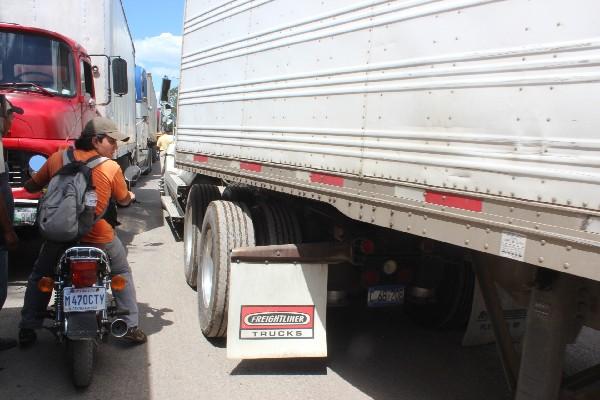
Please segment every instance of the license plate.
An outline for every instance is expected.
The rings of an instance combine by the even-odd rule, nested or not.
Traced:
[[[106,289],[93,287],[87,288],[74,288],[68,287],[63,289],[63,306],[65,312],[80,312],[101,310],[106,307]]]
[[[404,286],[394,285],[388,285],[384,286],[379,286],[369,287],[368,294],[367,303],[369,307],[376,307],[393,306],[403,304],[404,298]]]
[[[16,207],[14,211],[14,225],[19,226],[27,225],[30,226],[36,225],[35,224],[37,213],[37,209],[29,207]]]

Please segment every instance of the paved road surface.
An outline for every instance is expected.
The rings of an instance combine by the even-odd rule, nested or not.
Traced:
[[[224,341],[209,342],[200,334],[196,312],[196,293],[185,284],[182,269],[182,243],[176,241],[162,214],[157,188],[159,168],[155,165],[155,174],[144,178],[135,189],[140,202],[120,214],[123,223],[119,235],[128,247],[140,304],[141,324],[148,335],[148,344],[134,347],[111,340],[100,348],[94,381],[88,390],[78,391],[73,388],[67,370],[63,349],[48,332],[42,332],[36,345],[26,350],[14,349],[0,353],[0,400],[97,399],[131,400],[144,399],[367,399],[436,400],[504,400],[509,398],[494,346],[464,349],[459,346],[460,333],[434,333],[415,326],[392,311],[366,314],[337,309],[329,310],[328,321],[329,358],[325,360],[245,361],[226,360]],[[0,314],[0,336],[16,336],[31,248],[27,248],[10,262],[20,264],[12,268],[8,302]],[[571,349],[568,360],[572,369],[600,360],[600,344],[596,334],[586,330],[583,342]]]

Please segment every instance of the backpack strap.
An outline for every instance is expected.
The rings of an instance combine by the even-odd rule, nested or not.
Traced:
[[[107,157],[103,157],[99,155],[92,157],[86,161],[86,166],[91,169],[92,169],[104,162],[108,160],[108,158]]]
[[[71,163],[75,161],[74,155],[73,152],[73,148],[69,147],[66,151],[63,152],[63,166],[64,166]]]
[[[107,157],[103,157],[99,155],[96,155],[85,161],[86,166],[91,169],[92,169],[109,159]],[[68,148],[63,154],[63,166],[71,163],[76,161],[73,152],[73,148]]]

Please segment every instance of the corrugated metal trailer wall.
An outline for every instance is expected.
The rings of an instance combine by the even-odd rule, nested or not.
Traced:
[[[246,182],[328,202],[355,219],[597,279],[600,220],[600,135],[600,115],[596,109],[600,99],[600,28],[595,20],[600,4],[592,0],[563,1],[557,0],[460,0],[348,1],[322,0],[293,3],[285,1],[187,1],[178,114],[177,160],[180,166]]]

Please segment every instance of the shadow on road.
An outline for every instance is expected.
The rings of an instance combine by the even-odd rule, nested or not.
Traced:
[[[140,303],[138,304],[140,316],[140,324],[143,328],[147,336],[150,336],[161,331],[164,327],[173,325],[173,321],[166,319],[167,314],[173,312],[173,309],[165,308],[158,309],[152,307],[146,303]]]
[[[350,308],[329,308],[327,318],[328,357],[323,359],[242,360],[232,371],[230,375],[326,375],[329,369],[368,396],[378,400],[417,399],[508,400],[509,396],[494,345],[469,349],[460,346],[462,332],[436,332],[418,327],[404,317],[399,309],[368,309],[354,307]]]
[[[318,358],[314,359],[308,358],[306,359],[272,359],[250,360],[243,360],[232,370],[231,375],[327,375],[327,369],[326,360]]]
[[[462,332],[437,332],[418,327],[401,314],[399,309],[334,309],[328,310],[328,367],[363,392],[375,399],[394,399],[403,398],[403,393],[408,398],[478,400],[484,398],[491,400],[507,400],[509,396],[494,345],[475,348],[463,348],[460,344]]]
[[[162,212],[157,213],[155,209],[162,210],[159,192],[155,186],[156,180],[160,178],[160,165],[154,164],[151,174],[141,177],[137,184],[132,190],[135,193],[137,202],[126,208],[119,208],[118,213],[118,219],[121,224],[117,228],[117,232],[119,237],[125,246],[129,246],[137,234],[150,231],[163,225],[164,223]]]

